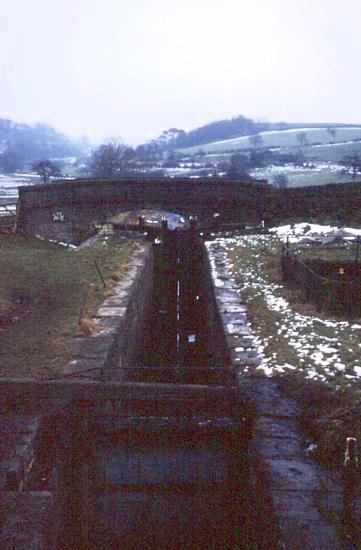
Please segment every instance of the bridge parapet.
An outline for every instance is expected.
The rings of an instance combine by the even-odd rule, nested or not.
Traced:
[[[46,185],[39,185],[19,188],[19,212],[18,229],[27,234],[38,234],[46,238],[58,239],[70,242],[80,227],[86,227],[96,223],[102,223],[118,213],[141,209],[160,209],[188,216],[194,215],[203,221],[209,221],[217,211],[224,221],[248,219],[260,220],[269,199],[268,195],[273,192],[272,187],[264,180],[249,182],[211,178],[207,179],[164,179],[88,180],[65,180]]]

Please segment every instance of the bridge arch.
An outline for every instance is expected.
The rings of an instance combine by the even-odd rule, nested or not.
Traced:
[[[168,223],[168,227],[171,229],[188,226],[188,217],[185,216],[179,213],[156,209],[137,209],[129,211],[125,211],[122,207],[118,213],[119,214],[109,217],[107,221],[123,224],[136,225],[139,223],[139,218],[143,218],[144,225],[151,227],[161,227],[162,220],[166,219]]]

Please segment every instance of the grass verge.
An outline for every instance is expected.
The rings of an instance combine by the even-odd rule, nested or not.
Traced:
[[[101,303],[126,272],[129,259],[136,246],[136,242],[113,237],[96,240],[93,244],[78,251],[37,239],[14,235],[0,235],[0,376],[40,378],[59,374],[71,356],[70,340],[75,336],[88,335],[93,330],[91,319]],[[104,285],[95,266],[95,261],[99,267],[105,281]]]

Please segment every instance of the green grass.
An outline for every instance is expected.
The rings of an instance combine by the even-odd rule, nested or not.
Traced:
[[[263,348],[263,358],[260,368],[253,369],[250,374],[275,376],[289,393],[300,402],[305,439],[317,444],[316,458],[324,465],[335,468],[341,466],[346,436],[356,436],[361,442],[361,378],[358,369],[361,365],[361,320],[331,317],[326,314],[317,313],[312,304],[306,302],[298,290],[289,290],[283,286],[279,267],[280,245],[270,236],[241,236],[224,242],[228,256],[248,307],[248,313],[254,334]]]
[[[70,358],[70,341],[74,336],[84,334],[91,330],[90,318],[97,308],[116,283],[125,273],[127,262],[135,245],[133,241],[127,241],[114,238],[95,241],[92,245],[77,251],[33,238],[27,238],[17,235],[0,235],[0,325],[2,329],[0,333],[1,344],[0,353],[0,376],[10,376],[39,378],[59,374]],[[105,289],[95,268],[94,261],[97,261],[106,281]]]

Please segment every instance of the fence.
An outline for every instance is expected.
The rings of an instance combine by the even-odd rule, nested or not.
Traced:
[[[4,199],[6,200],[0,200],[0,231],[7,231],[14,227],[16,223],[16,205],[17,205],[16,201],[11,201]]]
[[[283,248],[281,264],[282,275],[285,282],[300,289],[306,300],[312,301],[316,306],[318,311],[325,311],[337,314],[346,314],[352,316],[361,315],[361,264],[357,258],[345,260],[306,259],[302,261],[296,253],[291,251],[287,243]]]

